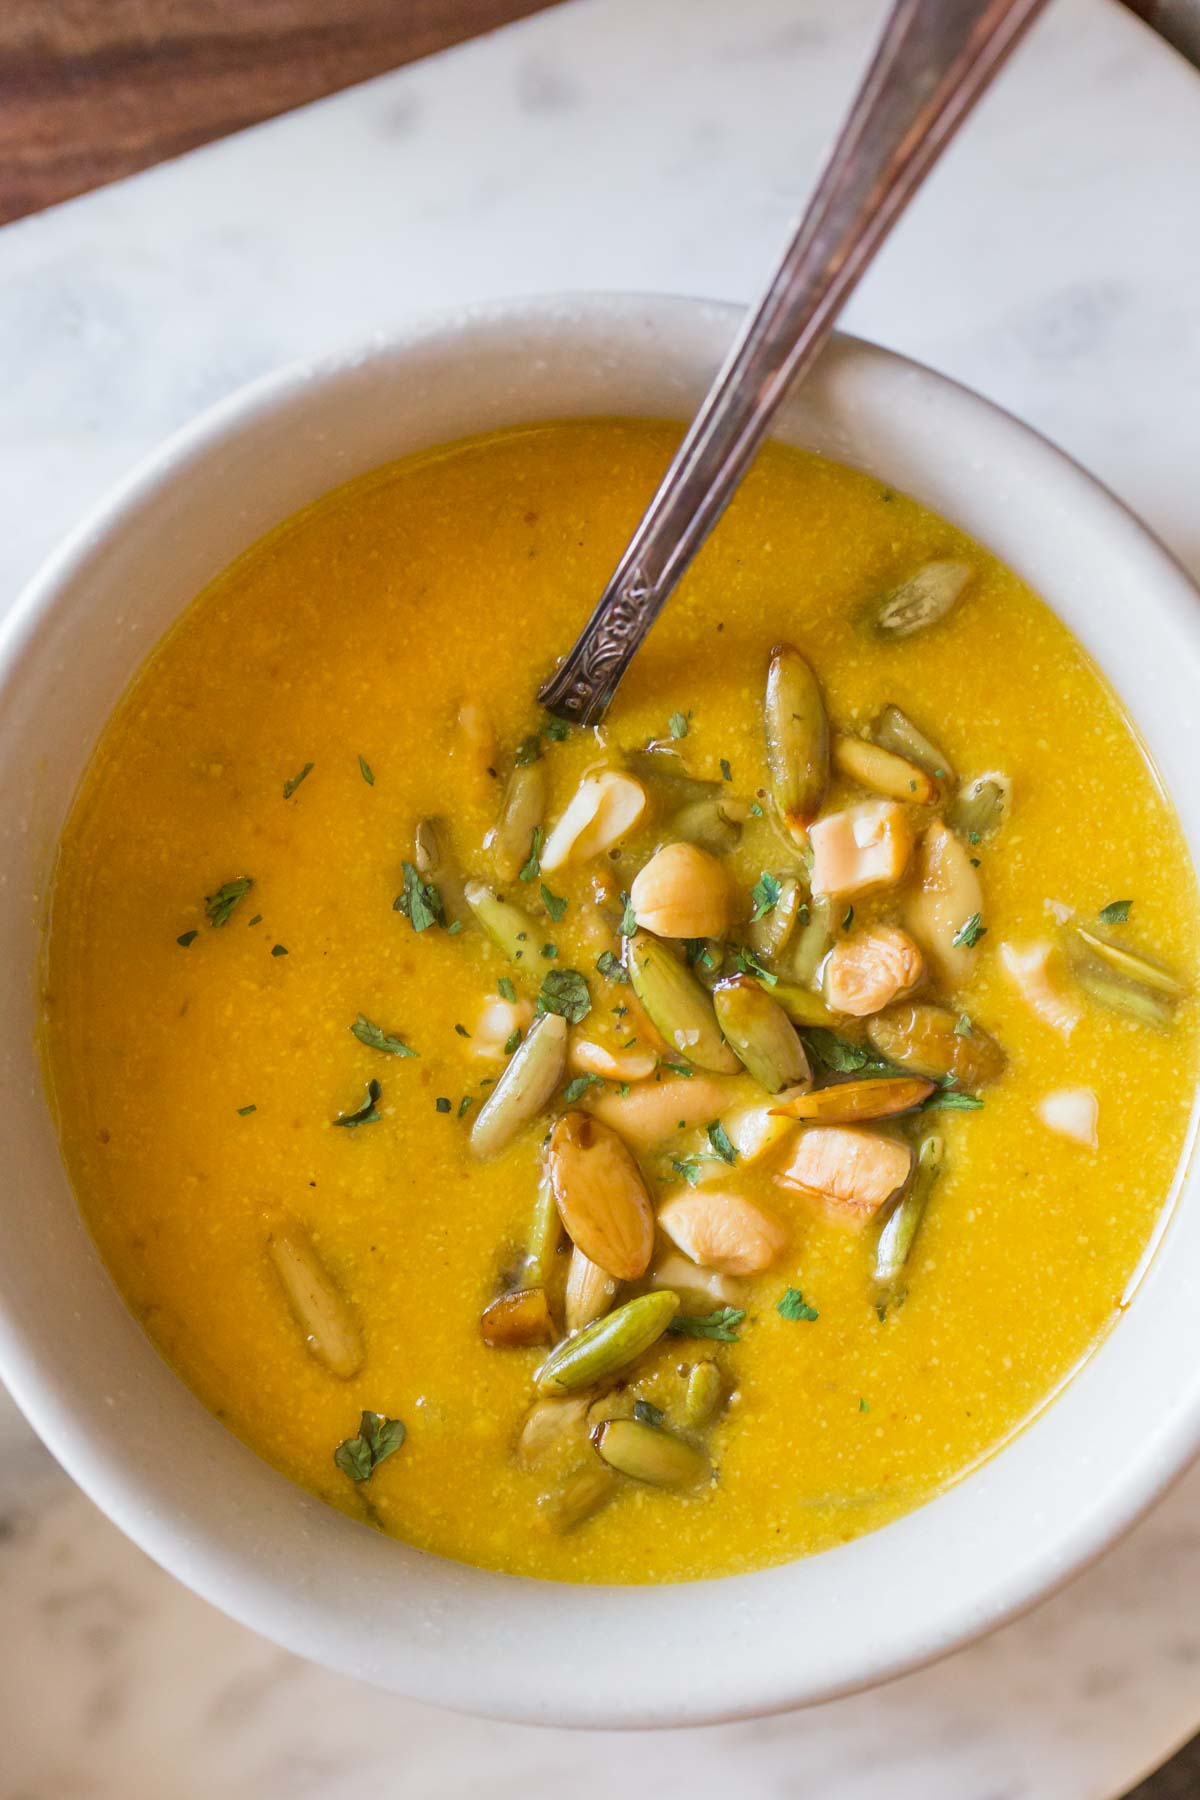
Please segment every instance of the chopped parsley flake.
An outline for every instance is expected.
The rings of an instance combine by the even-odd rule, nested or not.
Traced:
[[[350,1029],[353,1035],[366,1046],[387,1054],[405,1057],[416,1057],[420,1054],[396,1036],[385,1032],[382,1028],[359,1013]]]
[[[922,1104],[921,1111],[941,1109],[946,1110],[977,1110],[983,1108],[984,1102],[981,1097],[958,1091],[940,1091],[931,1095]]]
[[[250,1104],[237,1109],[238,1116],[243,1117],[247,1116],[256,1112],[257,1108],[255,1104]]]
[[[272,946],[270,954],[276,958],[288,955],[288,951],[286,947],[277,943]]]
[[[1112,924],[1125,923],[1128,919],[1133,903],[1132,899],[1123,899],[1110,902],[1101,908],[1098,914],[1099,920],[1106,924]]]
[[[676,1315],[669,1324],[668,1331],[675,1335],[696,1338],[705,1338],[721,1342],[739,1342],[739,1328],[745,1317],[745,1309],[727,1306],[699,1316]]]
[[[737,1152],[719,1119],[709,1124],[706,1129],[708,1139],[716,1156],[725,1163],[731,1165],[737,1161]]]
[[[776,1304],[776,1310],[783,1319],[791,1321],[809,1322],[816,1321],[819,1316],[818,1311],[805,1301],[800,1289],[789,1287]]]
[[[555,959],[559,953],[557,947],[552,943],[546,943],[541,946],[540,954],[544,959],[551,960]]]
[[[360,772],[365,782],[370,786],[374,786],[375,782],[375,776],[370,766],[360,752],[357,757]]]
[[[505,1042],[504,1047],[505,1053],[510,1055],[516,1050],[520,1043],[522,1038],[522,1031],[520,1027],[516,1027]]]
[[[461,1120],[474,1102],[474,1097],[468,1094],[463,1096],[459,1104],[457,1112],[457,1118]]]
[[[449,1113],[452,1109],[452,1104],[449,1098],[445,1097],[438,1097],[435,1102],[436,1110],[440,1113]]]
[[[514,1003],[516,999],[516,991],[513,983],[508,976],[500,976],[497,985],[498,992],[501,998],[510,1003]]]
[[[603,1084],[603,1078],[592,1073],[586,1073],[575,1077],[563,1088],[563,1099],[569,1106],[581,1099],[591,1086]]]
[[[188,948],[199,934],[197,929],[192,929],[177,937],[176,942],[181,947]]]
[[[465,1039],[470,1037],[468,1030],[460,1023],[455,1023],[454,1028],[455,1033]]]
[[[556,923],[560,921],[565,913],[569,903],[567,898],[555,896],[543,881],[540,885],[540,894],[551,920]]]
[[[285,800],[291,797],[311,772],[315,764],[310,761],[304,765],[296,775],[284,782],[283,787],[283,796]]]
[[[860,1397],[858,1407],[859,1413],[869,1413],[870,1407],[868,1402],[865,1397]]]
[[[720,758],[720,767],[723,780],[730,783],[732,780],[732,771],[730,762],[724,758]]]
[[[369,1480],[378,1465],[402,1446],[406,1436],[406,1429],[402,1421],[369,1411],[362,1411],[358,1436],[342,1441],[335,1450],[333,1459],[337,1467],[353,1481],[359,1483]]]
[[[671,736],[677,740],[686,737],[688,732],[688,717],[677,711],[670,716],[668,723]]]
[[[591,998],[586,979],[577,971],[572,969],[550,970],[543,981],[537,1004],[539,1013],[554,1013],[577,1025],[591,1012]]]
[[[378,1122],[381,1116],[377,1109],[377,1104],[382,1094],[381,1084],[375,1079],[371,1079],[368,1084],[366,1101],[353,1113],[338,1116],[331,1124],[340,1127],[354,1127],[373,1122]]]
[[[745,946],[730,946],[734,967],[741,973],[749,975],[763,982],[770,987],[777,985],[778,977],[773,973],[764,967],[752,950]]]
[[[539,825],[533,831],[529,855],[519,874],[520,881],[527,882],[536,879],[540,873],[540,855],[544,837],[544,829]]]
[[[262,914],[255,914],[248,922],[248,928],[252,928],[262,922]]]
[[[542,754],[540,741],[536,735],[531,735],[523,739],[517,747],[514,757],[514,761],[517,766],[528,766],[540,760]]]
[[[962,1037],[971,1037],[973,1030],[972,1020],[968,1014],[963,1013],[958,1016],[954,1029],[955,1035]]]
[[[620,936],[627,938],[632,937],[637,929],[636,915],[627,893],[622,893],[621,897],[624,909],[620,929]]]
[[[979,912],[975,912],[960,926],[951,940],[953,945],[969,948],[974,948],[988,929],[981,924],[981,916]]]
[[[541,727],[542,734],[549,740],[557,742],[565,741],[569,735],[570,725],[566,722],[550,715]]]
[[[751,922],[757,922],[774,908],[782,894],[782,883],[765,869],[751,889],[751,896],[753,907]]]
[[[654,1428],[662,1427],[665,1415],[663,1410],[645,1399],[639,1399],[634,1402],[633,1418],[639,1423]]]
[[[414,931],[421,932],[444,920],[444,909],[441,895],[434,884],[422,880],[412,862],[404,861],[402,865],[404,888],[393,903],[394,909],[408,917]]]
[[[671,1159],[671,1168],[690,1186],[695,1186],[699,1179],[700,1162],[698,1157],[694,1156]]]
[[[227,924],[235,908],[254,885],[253,878],[244,876],[225,883],[213,893],[205,897],[205,913],[209,923],[215,927],[222,927]]]
[[[628,982],[628,974],[617,957],[610,951],[604,951],[598,958],[595,965],[598,972],[608,980],[618,984],[624,984]]]

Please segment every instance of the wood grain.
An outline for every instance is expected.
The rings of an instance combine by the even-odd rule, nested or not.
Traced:
[[[11,220],[555,3],[560,0],[0,0],[0,222]]]

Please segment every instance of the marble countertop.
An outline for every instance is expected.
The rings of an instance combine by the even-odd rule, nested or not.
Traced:
[[[453,300],[558,288],[646,288],[749,298],[797,209],[883,9],[878,0],[654,0],[580,0],[0,232],[0,492],[0,592],[10,596],[79,511],[170,430],[244,380],[284,360]],[[773,1721],[643,1737],[535,1731],[443,1716],[307,1667],[222,1618],[155,1569],[102,1519],[0,1401],[0,1800],[340,1796],[554,1793],[598,1800],[618,1783],[817,1800],[1112,1800],[1200,1720],[1200,1629],[1188,1600],[1200,1579],[1200,1472],[1193,1471],[1133,1535],[1064,1593],[970,1651],[879,1692]],[[958,376],[1036,424],[1110,482],[1200,574],[1195,394],[1200,393],[1200,244],[1190,172],[1200,166],[1200,77],[1111,0],[1056,0],[904,222],[851,306],[850,326]]]

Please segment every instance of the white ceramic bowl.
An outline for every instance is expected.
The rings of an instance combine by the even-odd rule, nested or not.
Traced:
[[[882,1531],[818,1557],[752,1575],[659,1588],[570,1588],[473,1570],[383,1539],[314,1500],[256,1458],[199,1405],[152,1349],[104,1271],[77,1214],[43,1096],[34,1045],[39,949],[55,840],[88,755],[113,705],[150,648],[198,589],[265,530],[330,488],[393,457],[496,426],[601,413],[685,419],[695,408],[736,326],[734,309],[685,300],[608,297],[526,302],[463,312],[262,381],[215,409],[156,454],[80,529],[21,598],[0,633],[0,1153],[7,1176],[0,1211],[0,1374],[55,1455],[107,1514],[166,1568],[224,1610],[297,1652],[420,1699],[526,1722],[669,1726],[763,1712],[834,1696],[920,1664],[984,1631],[1065,1579],[1132,1522],[1200,1447],[1200,1194],[1193,1174],[1124,1319],[1047,1412],[955,1489]],[[1123,694],[1174,797],[1193,848],[1200,838],[1200,616],[1197,593],[1156,541],[1094,481],[1026,428],[949,382],[880,349],[842,339],[779,420],[778,436],[870,470],[964,527],[1032,582],[1079,636]]]

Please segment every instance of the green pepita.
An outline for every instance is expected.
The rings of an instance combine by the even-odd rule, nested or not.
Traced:
[[[556,1346],[537,1374],[537,1390],[544,1395],[561,1395],[577,1392],[611,1376],[633,1363],[661,1337],[680,1306],[677,1295],[670,1291],[658,1291],[635,1297]]]

